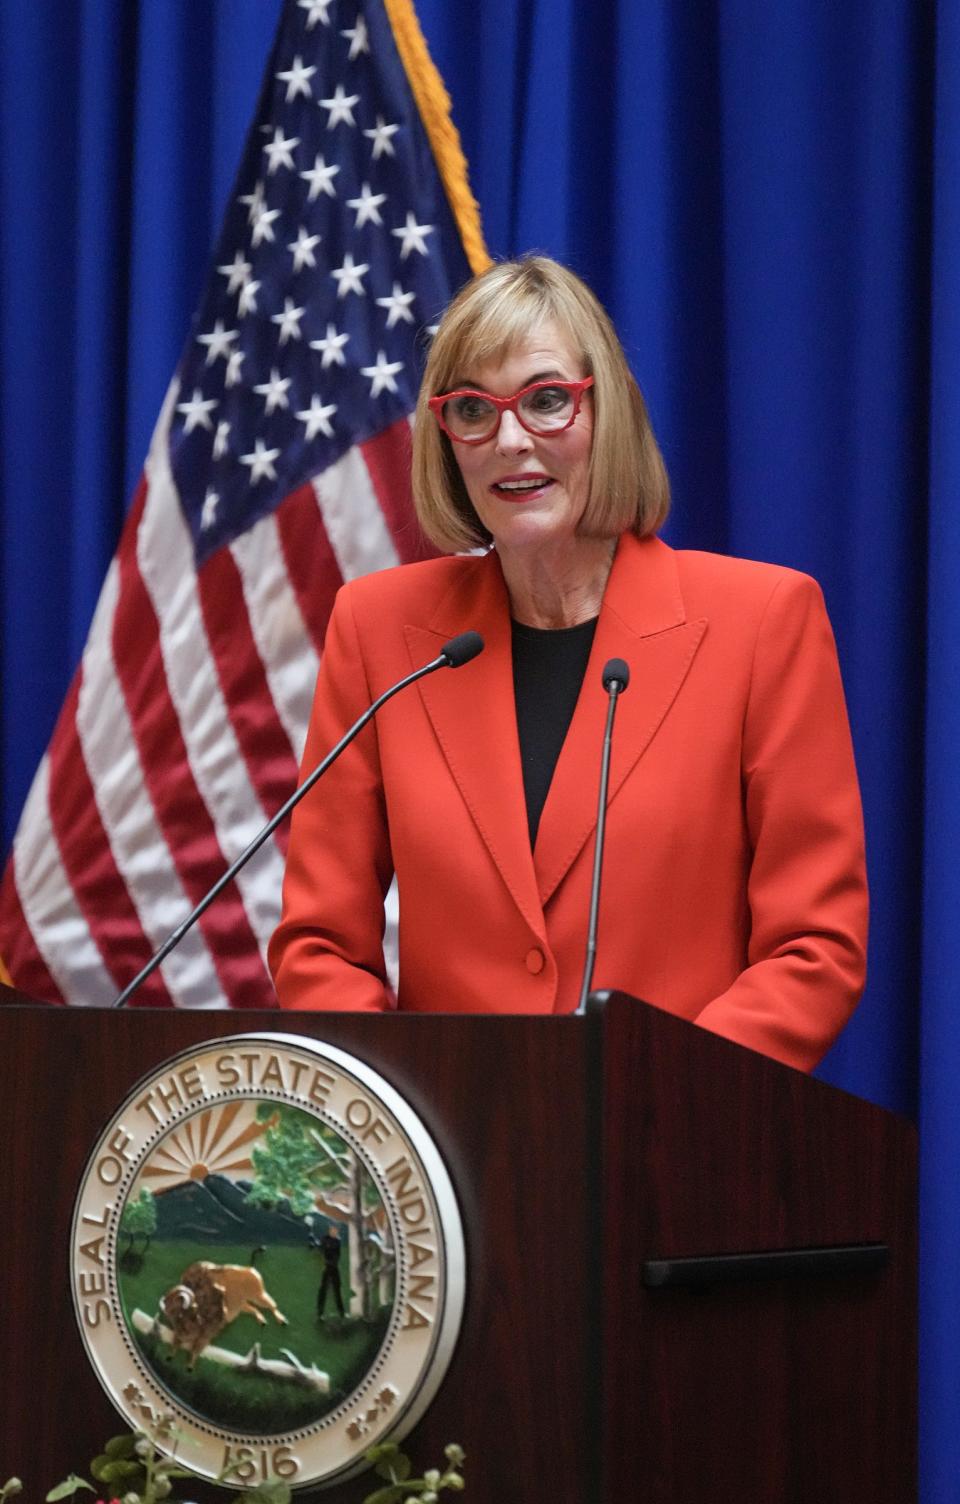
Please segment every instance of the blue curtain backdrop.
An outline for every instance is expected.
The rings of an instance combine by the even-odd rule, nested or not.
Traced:
[[[822,581],[839,643],[865,800],[873,905],[869,987],[862,1009],[822,1070],[827,1079],[919,1119],[923,1145],[923,1504],[955,1504],[960,1486],[960,1316],[952,1276],[960,1264],[960,1201],[954,1190],[960,1115],[954,1065],[960,1057],[958,902],[960,687],[960,422],[960,7],[912,0],[687,0],[488,0],[476,7],[420,0],[418,13],[453,100],[493,253],[542,249],[571,263],[607,302],[646,393],[674,481],[670,542],[789,563]],[[75,664],[153,425],[187,331],[280,10],[279,0],[43,0],[24,7],[5,0],[0,15],[0,843],[4,853]]]

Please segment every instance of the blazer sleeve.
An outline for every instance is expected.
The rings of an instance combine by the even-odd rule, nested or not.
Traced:
[[[713,1031],[800,1069],[811,1070],[834,1041],[860,997],[865,979],[868,904],[861,804],[835,644],[820,589],[810,577],[786,572],[770,597],[758,632],[743,730],[742,781],[745,815],[752,851],[747,894],[750,919],[748,965],[727,990],[705,1007],[696,1021]]]
[[[269,944],[269,962],[281,1006],[288,1009],[383,1010],[392,1005],[383,956],[384,898],[393,874],[375,724],[369,723],[293,812],[285,874],[281,921]],[[301,768],[301,778],[316,766],[372,701],[348,587],[339,591],[329,623]]]

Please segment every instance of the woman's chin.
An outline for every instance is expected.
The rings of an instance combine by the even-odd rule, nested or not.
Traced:
[[[532,501],[523,503],[510,503],[508,511],[497,517],[495,527],[491,528],[497,546],[503,548],[550,547],[576,541],[576,525],[574,520],[564,516],[558,516],[554,508]]]

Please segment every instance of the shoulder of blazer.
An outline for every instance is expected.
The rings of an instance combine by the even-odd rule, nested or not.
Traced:
[[[695,597],[702,596],[704,603],[709,604],[711,599],[734,591],[741,602],[754,601],[762,607],[778,589],[820,592],[820,587],[810,575],[786,566],[696,550],[677,550],[672,553],[677,565],[678,579],[688,611],[697,615],[693,602]]]

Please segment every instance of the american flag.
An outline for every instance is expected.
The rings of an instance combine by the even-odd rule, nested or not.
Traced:
[[[0,954],[18,988],[48,1002],[108,1004],[294,788],[328,613],[342,580],[424,554],[409,497],[409,421],[430,328],[457,287],[483,257],[478,224],[471,243],[465,178],[451,189],[449,156],[441,179],[437,132],[452,141],[442,86],[430,68],[408,0],[287,0],[202,303],[155,430],[142,478],[102,591],[83,657],[26,803],[0,891]],[[276,1002],[263,956],[278,914],[286,831],[282,827],[141,990],[140,1005],[270,1007]]]

